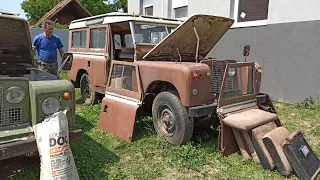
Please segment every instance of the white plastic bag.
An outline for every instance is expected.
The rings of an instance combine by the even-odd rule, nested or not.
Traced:
[[[47,118],[41,123],[38,124],[33,127],[35,135],[39,153],[41,161],[41,165],[40,180],[79,180],[78,173],[75,164],[71,149],[70,148],[69,139],[68,120],[66,114],[67,110],[63,111],[60,111]]]

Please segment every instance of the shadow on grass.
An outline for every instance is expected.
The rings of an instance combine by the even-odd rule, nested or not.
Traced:
[[[107,177],[108,175],[106,166],[107,167],[108,167],[113,163],[118,162],[120,158],[115,154],[104,146],[102,144],[98,143],[88,135],[84,134],[82,142],[72,144],[73,153],[78,171],[78,172],[80,179],[108,179]]]
[[[25,179],[39,179],[40,160],[38,155],[35,156],[29,157],[24,156],[16,157],[15,157],[3,160],[0,161],[0,179],[3,180],[15,179],[19,178],[26,177]]]
[[[152,117],[149,116],[151,115],[142,110],[138,110],[137,112],[135,124],[133,137],[134,141],[137,141],[141,139],[150,137],[156,135],[156,132],[153,125]]]
[[[72,149],[79,175],[81,179],[107,179],[106,167],[115,162],[119,161],[119,157],[107,148],[101,144],[97,142],[88,135],[87,135],[92,128],[95,128],[95,125],[78,115],[76,115],[77,127],[82,129],[83,133],[83,138],[82,142],[72,144]]]

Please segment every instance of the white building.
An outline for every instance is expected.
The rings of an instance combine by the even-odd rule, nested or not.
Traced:
[[[244,60],[242,53],[244,45],[251,45],[251,52],[247,60],[257,62],[263,67],[262,91],[268,93],[275,99],[290,102],[297,102],[303,100],[311,95],[316,96],[320,95],[320,10],[320,0],[128,0],[128,13],[145,14],[156,16],[174,18],[186,18],[191,15],[197,13],[202,13],[220,16],[229,17],[236,20],[231,28],[213,49],[208,56],[229,59]]]

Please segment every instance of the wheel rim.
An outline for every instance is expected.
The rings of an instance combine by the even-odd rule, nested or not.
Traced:
[[[175,132],[175,126],[176,118],[171,109],[166,105],[161,105],[157,114],[157,116],[158,124],[163,132],[168,136],[172,136]]]

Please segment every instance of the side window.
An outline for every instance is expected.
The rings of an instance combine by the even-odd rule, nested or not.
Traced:
[[[137,83],[135,66],[126,65],[114,64],[113,67],[110,82],[109,88],[110,87],[121,90],[125,90],[129,91],[138,92]]]
[[[86,32],[85,30],[83,31],[78,31],[72,32],[72,47],[77,48],[85,48],[86,46]]]
[[[97,49],[103,49],[105,48],[106,36],[106,28],[94,28],[96,29],[91,29],[90,32],[90,48]]]

